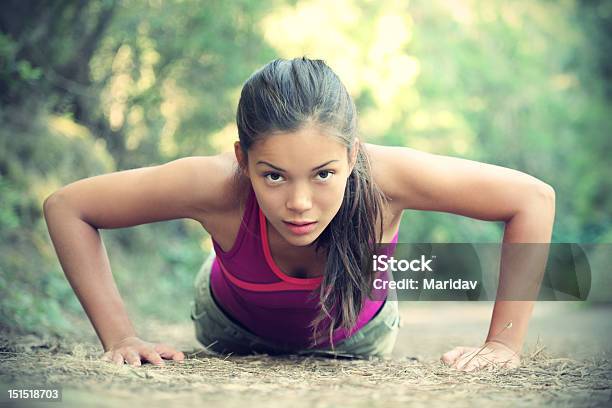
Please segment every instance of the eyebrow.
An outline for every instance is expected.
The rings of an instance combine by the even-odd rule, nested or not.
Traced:
[[[256,165],[263,164],[273,168],[276,170],[283,172],[285,172],[287,171],[270,163],[263,161],[258,161],[256,164]],[[331,160],[318,166],[312,169],[312,171],[314,171],[326,166],[327,165],[333,162],[340,161],[338,160]]]

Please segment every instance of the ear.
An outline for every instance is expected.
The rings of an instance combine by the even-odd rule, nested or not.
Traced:
[[[241,169],[241,170],[245,176],[249,177],[248,170],[248,161],[243,152],[239,141],[234,142],[234,148],[235,154],[238,164]]]

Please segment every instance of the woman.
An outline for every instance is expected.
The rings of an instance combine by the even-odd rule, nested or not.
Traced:
[[[304,59],[274,60],[253,74],[244,85],[237,110],[238,140],[233,154],[183,158],[159,166],[125,171],[80,180],[57,191],[45,201],[44,208],[49,231],[63,269],[92,322],[105,349],[104,359],[138,365],[144,360],[163,365],[163,359],[183,360],[183,354],[164,344],[154,344],[138,339],[119,297],[97,229],[124,227],[177,218],[194,218],[211,234],[215,250],[198,273],[192,314],[198,339],[213,352],[326,354],[356,356],[388,356],[396,340],[399,321],[397,302],[372,297],[373,273],[369,263],[382,241],[395,243],[402,213],[406,209],[450,212],[479,219],[506,221],[504,242],[549,242],[554,218],[554,189],[527,174],[496,166],[421,152],[406,147],[385,147],[358,141],[356,107],[341,81],[323,61]],[[495,305],[488,337],[481,348],[458,347],[443,355],[442,361],[459,369],[469,370],[489,365],[517,366],[533,302],[498,301]]]

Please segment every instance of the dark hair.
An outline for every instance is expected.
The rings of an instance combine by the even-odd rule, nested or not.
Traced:
[[[290,60],[276,59],[252,74],[244,84],[238,105],[236,118],[241,150],[247,158],[248,149],[260,139],[276,132],[290,132],[297,131],[306,126],[316,126],[346,145],[350,158],[357,131],[357,114],[355,104],[339,78],[323,60],[313,60],[303,57]],[[327,262],[319,293],[321,312],[310,324],[314,330],[311,345],[316,346],[323,337],[316,334],[326,316],[331,320],[327,327],[330,344],[334,348],[332,336],[334,330],[340,327],[353,328],[366,299],[371,294],[374,275],[371,267],[372,255],[376,250],[376,245],[382,238],[383,215],[382,210],[384,195],[374,182],[368,157],[360,144],[355,166],[348,179],[341,208],[317,240],[316,250],[323,249],[327,252]],[[377,218],[381,220],[380,239],[376,239],[375,223]]]

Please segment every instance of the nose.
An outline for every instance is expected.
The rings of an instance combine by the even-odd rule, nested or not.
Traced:
[[[312,204],[311,195],[310,191],[305,187],[296,186],[290,194],[289,198],[287,201],[286,205],[288,209],[297,212],[303,212],[308,210],[312,208]]]

